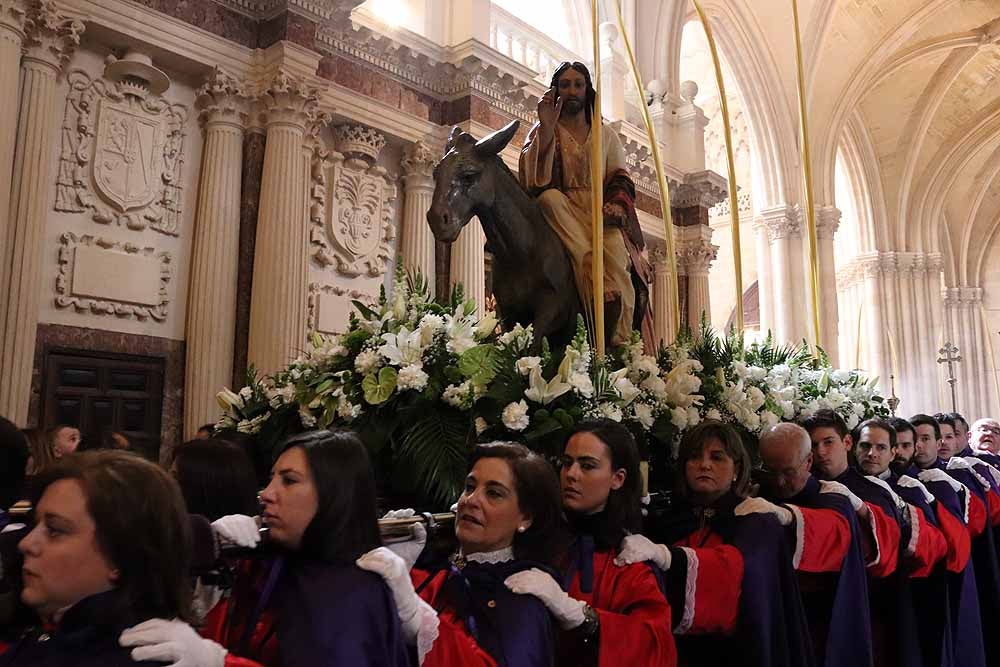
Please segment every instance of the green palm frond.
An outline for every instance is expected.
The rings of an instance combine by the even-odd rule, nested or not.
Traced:
[[[460,494],[466,471],[467,458],[471,450],[473,432],[468,414],[449,408],[442,407],[428,411],[407,430],[400,444],[396,464],[407,468],[425,496],[435,502],[446,505],[452,503]]]

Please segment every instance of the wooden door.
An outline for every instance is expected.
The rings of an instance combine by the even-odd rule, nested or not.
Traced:
[[[96,438],[104,431],[118,431],[129,439],[132,449],[153,461],[157,461],[159,456],[164,369],[164,359],[124,355],[100,354],[70,350],[50,350],[45,356],[41,426],[45,428],[62,423],[78,427],[85,438]]]

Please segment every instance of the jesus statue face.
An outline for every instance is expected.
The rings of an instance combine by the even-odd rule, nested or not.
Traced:
[[[561,117],[571,117],[583,111],[586,105],[587,85],[584,75],[570,66],[560,77],[558,81],[558,97],[563,99]]]

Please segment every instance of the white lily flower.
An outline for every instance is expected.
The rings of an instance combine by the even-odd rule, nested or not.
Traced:
[[[475,346],[474,328],[471,320],[463,315],[463,308],[461,305],[456,308],[454,315],[445,315],[445,329],[448,337],[447,348],[452,353],[459,354]]]
[[[235,393],[228,388],[225,388],[216,395],[217,403],[223,410],[228,411],[234,409],[241,409],[245,407],[244,401],[240,394]]]
[[[381,338],[385,343],[377,351],[393,365],[402,366],[421,364],[423,349],[421,345],[421,333],[419,329],[410,332],[406,327],[401,327],[397,334],[389,333],[383,334]]]
[[[498,319],[491,313],[487,313],[479,322],[475,328],[474,335],[477,339],[482,339],[487,337],[495,331],[498,321]]]
[[[541,362],[541,357],[535,356],[529,356],[527,357],[523,357],[517,360],[515,364],[516,369],[521,376],[528,376],[534,368],[540,368]]]
[[[571,385],[563,381],[558,374],[550,381],[546,382],[542,376],[541,367],[536,367],[531,370],[529,377],[529,387],[525,392],[525,397],[537,403],[544,405],[550,404],[549,403],[572,389]]]

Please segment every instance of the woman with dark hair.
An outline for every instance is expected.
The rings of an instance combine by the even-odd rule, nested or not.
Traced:
[[[567,441],[561,467],[562,504],[574,537],[558,583],[543,572],[533,570],[512,576],[507,584],[516,592],[536,595],[547,605],[566,631],[559,642],[559,664],[595,664],[601,667],[624,664],[637,667],[677,665],[676,648],[671,634],[670,607],[661,592],[656,574],[646,562],[617,566],[618,546],[626,536],[641,529],[641,484],[638,448],[628,428],[609,420],[581,422]]]
[[[27,440],[30,453],[26,472],[28,476],[34,476],[44,468],[55,461],[56,457],[52,445],[51,441],[47,436],[45,430],[38,428],[32,428],[28,429],[23,429],[22,432]]]
[[[211,522],[228,515],[242,515],[253,516],[259,512],[256,476],[251,462],[244,450],[224,440],[212,438],[204,440],[195,440],[184,443],[175,449],[170,470],[179,483],[189,512],[202,515]]]
[[[513,594],[504,584],[511,576],[531,571],[545,572],[559,558],[564,542],[562,538],[558,483],[553,468],[546,460],[518,443],[497,442],[474,447],[464,490],[457,503],[455,532],[460,548],[447,567],[434,573],[415,569],[408,573],[405,560],[383,547],[363,557],[358,565],[381,574],[392,587],[404,630],[417,646],[419,662],[426,667],[461,665],[465,666],[546,667],[553,665],[554,649],[551,619],[545,605],[534,597]]]
[[[765,667],[811,666],[812,649],[789,547],[782,524],[759,505],[761,499],[749,498],[751,461],[737,431],[728,424],[706,420],[686,433],[679,446],[674,507],[648,531],[659,544],[638,534],[624,538],[618,562],[633,563],[645,560],[656,564],[664,573],[666,595],[674,614],[674,631],[682,664],[692,666],[730,664]]]
[[[377,520],[374,477],[364,445],[352,431],[317,431],[294,436],[285,442],[272,468],[272,479],[261,495],[269,539],[279,554],[271,561],[249,561],[242,567],[231,597],[214,608],[201,632],[224,645],[229,652],[224,662],[211,663],[205,667],[249,665],[251,660],[273,667],[292,665],[341,665],[381,667],[404,667],[410,663],[389,589],[378,576],[357,568],[355,560],[381,544]],[[141,626],[122,636],[122,642],[152,644],[163,651],[159,656],[177,661],[187,658],[187,649],[198,641],[176,642],[163,621],[153,621],[161,626],[151,630]]]
[[[134,623],[156,617],[179,618],[178,625],[190,618],[190,593],[188,577],[189,526],[182,498],[176,484],[157,466],[132,455],[116,452],[87,452],[66,457],[43,470],[37,481],[36,524],[18,545],[24,559],[21,601],[35,612],[42,623],[30,629],[0,658],[0,665],[67,665],[112,667],[135,664],[118,642],[120,631]]]

